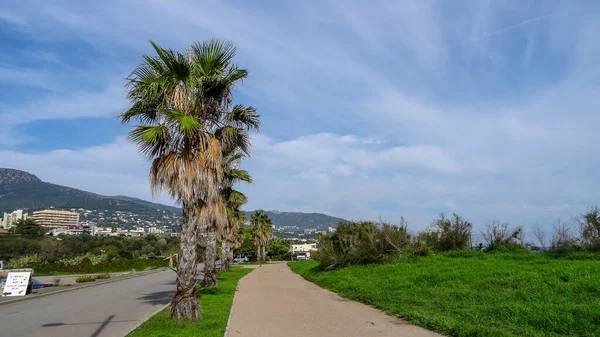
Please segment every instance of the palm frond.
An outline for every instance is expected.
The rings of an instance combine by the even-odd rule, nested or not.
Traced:
[[[227,121],[231,123],[235,126],[240,128],[244,128],[247,130],[258,130],[260,126],[260,115],[257,114],[254,107],[245,107],[242,105],[235,105],[231,112],[227,113],[225,117]]]

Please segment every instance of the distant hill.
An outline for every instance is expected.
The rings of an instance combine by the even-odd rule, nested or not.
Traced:
[[[95,215],[92,219],[82,218],[82,220],[93,220],[100,224],[107,225],[115,222],[119,225],[127,226],[128,224],[117,221],[110,217],[116,217],[113,213],[117,211],[135,213],[139,218],[160,224],[176,224],[172,217],[178,217],[182,213],[180,208],[165,205],[125,196],[105,196],[69,187],[54,184],[43,181],[33,174],[23,171],[5,168],[0,168],[0,217],[3,212],[11,212],[17,209],[22,209],[28,212],[50,208],[63,209],[82,208],[99,212],[110,211],[103,215],[104,220],[98,220],[99,215]],[[342,219],[318,213],[310,213],[265,211],[278,227],[288,226],[295,227],[301,230],[309,228],[327,229],[329,227],[335,227]],[[252,212],[246,212],[248,219]],[[164,220],[166,214],[169,218]]]
[[[265,211],[265,212],[277,227],[281,227],[285,226],[296,227],[299,229],[317,228],[318,229],[325,230],[329,227],[335,227],[341,221],[345,221],[343,219],[319,213],[282,212],[278,211]],[[247,219],[250,219],[250,217],[253,212],[246,212]]]
[[[180,208],[145,201],[140,199],[122,196],[105,196],[51,183],[44,182],[34,175],[23,171],[4,168],[0,168],[0,212],[10,212],[17,209],[23,209],[27,211],[34,211],[53,207],[57,209],[83,208],[88,209],[129,211],[133,213],[149,215],[153,213],[180,213]]]

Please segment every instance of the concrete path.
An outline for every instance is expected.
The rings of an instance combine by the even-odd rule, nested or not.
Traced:
[[[57,337],[71,336],[76,337],[121,337],[169,303],[175,291],[175,273],[170,270],[115,282],[103,284],[16,303],[0,305],[0,336]]]
[[[380,311],[358,302],[346,300],[331,292],[318,287],[292,272],[286,264],[270,264],[261,266],[239,281],[239,289],[235,295],[232,315],[227,337],[363,337],[367,336],[392,337],[442,337],[439,334],[411,325],[404,321],[384,314]]]

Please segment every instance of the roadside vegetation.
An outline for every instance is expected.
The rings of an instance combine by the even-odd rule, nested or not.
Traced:
[[[128,337],[159,337],[163,336],[178,337],[196,336],[209,337],[222,337],[224,333],[233,301],[234,294],[239,280],[251,271],[250,269],[233,266],[230,271],[221,273],[218,278],[219,282],[218,288],[206,289],[202,289],[197,295],[202,304],[202,320],[195,322],[177,322],[170,319],[170,311],[167,309],[158,313],[132,332]]]
[[[178,250],[178,238],[149,236],[141,237],[100,237],[87,234],[75,235],[62,235],[55,237],[8,234],[10,235],[0,235],[0,259],[5,260],[5,269],[22,268],[33,268],[37,276],[79,273],[102,273],[149,269],[168,266],[168,262],[157,256],[166,256]]]
[[[481,245],[471,242],[472,226],[470,222],[456,214],[449,218],[442,216],[433,220],[429,229],[411,236],[404,220],[398,227],[388,224],[365,222],[342,222],[334,233],[319,237],[320,249],[314,256],[317,261],[289,262],[291,269],[309,280],[346,298],[360,301],[424,327],[455,337],[490,336],[529,336],[533,337],[600,336],[600,298],[598,294],[600,290],[600,211],[595,207],[579,217],[573,224],[556,220],[550,233],[538,226],[534,230],[536,242],[525,242],[522,228],[497,221],[490,222],[481,233],[487,243]]]

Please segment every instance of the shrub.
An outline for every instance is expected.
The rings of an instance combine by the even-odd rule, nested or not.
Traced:
[[[131,251],[123,249],[122,249],[118,251],[118,253],[121,258],[128,259],[132,259],[133,257],[133,255]]]
[[[437,242],[435,241],[430,242],[432,248],[437,251],[463,250],[469,248],[472,231],[472,224],[456,213],[453,214],[452,218],[446,218],[442,212],[439,217],[432,222],[431,227],[437,234]],[[434,239],[433,235],[430,239]]]
[[[586,213],[581,214],[577,221],[578,221],[579,229],[583,248],[589,251],[600,252],[600,209],[596,206],[592,208]]]
[[[92,276],[84,276],[76,278],[75,282],[78,283],[82,283],[95,281],[96,279],[96,277]]]
[[[388,261],[397,256],[401,250],[406,249],[410,242],[410,237],[404,222],[399,226],[394,226],[387,224],[378,224],[371,222],[342,222],[337,227],[336,231],[328,235],[323,235],[319,237],[320,250],[314,254],[315,259],[319,260],[321,269],[334,269],[349,265],[358,264],[383,263]]]
[[[508,251],[521,250],[525,249],[522,237],[524,232],[522,227],[518,226],[513,229],[509,228],[509,223],[501,223],[498,221],[492,221],[486,225],[486,230],[481,232],[488,245],[486,251]]]
[[[61,282],[61,279],[59,278],[54,278],[53,283],[54,286],[59,286]]]
[[[141,255],[146,256],[154,255],[155,253],[155,249],[152,245],[148,244],[147,244],[142,247],[141,252],[140,250]],[[139,258],[139,253],[138,256]]]
[[[560,253],[563,253],[575,251],[579,249],[576,238],[572,234],[573,226],[570,224],[557,219],[553,224],[553,233],[551,245],[552,251]]]
[[[103,274],[97,275],[94,277],[97,279],[110,279],[111,277],[111,275],[107,273]]]
[[[437,233],[431,232],[420,232],[417,237],[412,240],[409,247],[408,251],[408,255],[417,256],[428,256],[433,254],[433,246],[432,242],[437,242]]]
[[[12,269],[27,268],[35,264],[40,264],[43,262],[39,255],[37,254],[33,254],[31,255],[27,255],[16,258],[14,258],[10,260],[6,263],[6,269]]]

